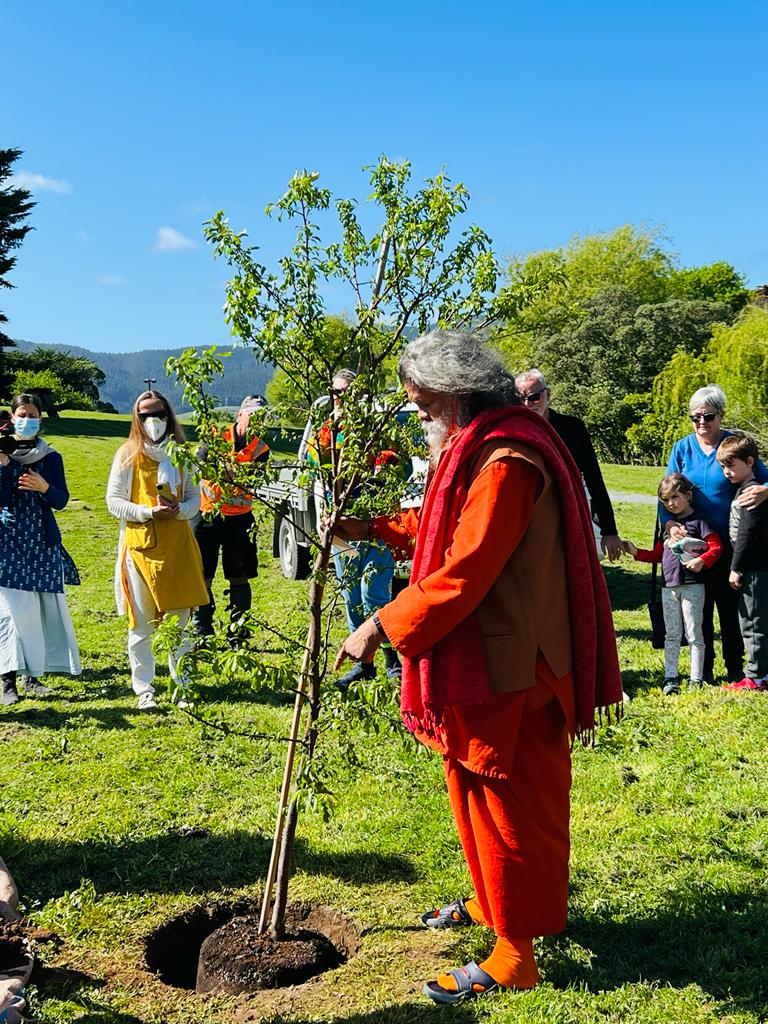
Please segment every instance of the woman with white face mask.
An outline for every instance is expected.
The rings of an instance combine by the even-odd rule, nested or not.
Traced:
[[[150,642],[157,622],[165,615],[176,615],[182,628],[186,626],[192,609],[209,601],[200,554],[188,521],[199,511],[199,489],[188,472],[178,470],[168,458],[167,441],[184,441],[184,434],[167,399],[155,390],[142,393],[134,403],[129,439],[115,454],[107,489],[107,508],[120,522],[120,536],[115,575],[115,592],[118,611],[129,618],[128,650],[133,688],[141,710],[157,708],[154,687],[155,666]],[[183,691],[186,681],[177,664],[190,647],[186,641],[169,658],[169,669],[174,683]]]
[[[0,444],[0,674],[2,678],[0,704],[9,705],[18,702],[17,676],[23,692],[39,696],[50,695],[50,689],[42,684],[39,677],[47,673],[79,674],[81,670],[78,648],[64,592],[64,583],[79,584],[80,580],[75,565],[63,546],[54,511],[64,509],[69,499],[61,455],[39,436],[42,414],[41,398],[32,394],[20,394],[11,401],[11,431],[5,433]]]

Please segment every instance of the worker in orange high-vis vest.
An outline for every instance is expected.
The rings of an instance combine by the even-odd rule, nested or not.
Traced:
[[[200,636],[212,635],[215,604],[211,589],[221,552],[224,575],[229,584],[230,634],[233,640],[243,639],[243,631],[238,626],[239,619],[251,608],[252,598],[250,580],[257,576],[258,568],[257,545],[253,531],[254,521],[252,512],[253,496],[240,488],[222,489],[217,483],[203,479],[201,491],[201,517],[195,529],[195,536],[200,549],[206,585],[210,596],[210,603],[196,609],[193,618],[195,632]],[[231,444],[235,460],[241,463],[266,460],[269,455],[268,445],[255,436],[248,438],[248,427],[252,413],[265,404],[261,396],[248,396],[242,402],[234,424],[223,432],[223,439]]]

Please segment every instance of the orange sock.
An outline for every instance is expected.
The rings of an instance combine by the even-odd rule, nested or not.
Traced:
[[[493,951],[489,957],[478,965],[501,986],[505,988],[526,989],[533,988],[539,982],[540,977],[533,953],[532,938],[526,938],[510,940],[498,937]],[[457,984],[453,975],[439,974],[436,982],[443,988],[449,991],[457,991]]]
[[[533,952],[533,938],[509,939],[499,937],[496,942],[494,949],[489,957],[479,965],[484,970],[503,987],[520,989],[533,988],[539,982],[540,978]]]
[[[486,922],[479,904],[477,898],[473,896],[465,899],[464,902],[465,907],[474,924],[486,925]]]

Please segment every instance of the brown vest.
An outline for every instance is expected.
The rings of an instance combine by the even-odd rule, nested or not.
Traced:
[[[561,507],[556,487],[541,458],[533,447],[521,442],[489,442],[480,449],[470,469],[470,481],[486,466],[501,458],[520,458],[534,465],[541,475],[541,484],[527,529],[502,571],[475,612],[486,650],[493,692],[504,693],[527,689],[535,684],[536,653],[540,650],[557,679],[563,676],[572,668],[572,652]]]

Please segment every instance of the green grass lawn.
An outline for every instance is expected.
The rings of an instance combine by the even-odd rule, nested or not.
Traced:
[[[374,741],[351,730],[360,767],[339,770],[336,814],[326,823],[311,814],[301,818],[292,898],[325,902],[355,918],[365,929],[359,954],[343,967],[294,990],[235,999],[203,998],[164,985],[142,966],[142,940],[155,926],[198,903],[258,893],[266,868],[281,770],[281,747],[205,730],[164,701],[159,714],[139,713],[129,685],[125,622],[115,615],[111,586],[118,524],[105,513],[104,492],[111,456],[128,429],[125,419],[68,416],[48,426],[48,437],[64,454],[73,500],[59,518],[66,544],[80,567],[84,584],[68,593],[86,670],[79,679],[51,678],[56,695],[0,710],[0,851],[16,876],[28,915],[61,935],[61,948],[42,953],[48,968],[32,997],[34,1014],[44,1024],[178,1024],[258,1021],[332,1021],[350,1024],[425,1024],[429,1021],[556,1024],[756,1022],[768,1020],[768,973],[762,955],[768,924],[768,708],[761,695],[735,695],[715,689],[661,697],[662,655],[649,647],[646,611],[648,570],[629,562],[607,567],[626,687],[633,698],[622,721],[602,728],[593,748],[574,751],[572,886],[568,929],[538,944],[544,983],[530,994],[506,993],[457,1010],[437,1010],[420,995],[421,984],[440,970],[486,954],[491,938],[483,929],[436,935],[417,925],[420,912],[470,889],[449,814],[439,761],[386,733]],[[202,687],[211,705],[238,727],[273,730],[284,727],[291,709],[275,696],[207,677]],[[302,623],[306,584],[282,581],[269,554],[269,523],[263,522],[262,573],[254,588],[258,615],[281,629]],[[653,494],[661,470],[641,467],[605,467],[611,490]],[[616,508],[622,534],[648,545],[653,531],[653,507],[620,502]]]
[[[664,469],[660,467],[646,466],[630,466],[610,464],[602,465],[603,478],[609,491],[640,493],[655,497],[659,481],[664,475]]]

